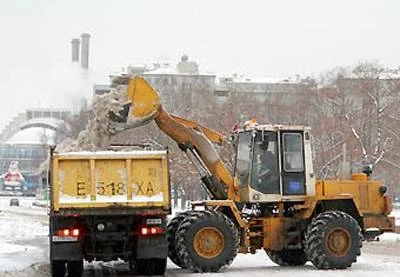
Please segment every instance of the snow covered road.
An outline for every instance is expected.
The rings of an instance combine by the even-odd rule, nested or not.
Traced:
[[[33,198],[26,198],[20,197],[20,207],[9,206],[9,197],[0,197],[0,276],[10,274],[5,272],[18,272],[37,263],[47,263],[48,227],[47,211],[43,208],[32,207]]]
[[[0,277],[50,276],[48,260],[48,239],[47,212],[46,208],[40,208],[32,206],[33,198],[20,198],[20,207],[9,207],[9,198],[0,196]],[[386,276],[400,276],[400,235],[392,234],[381,235],[381,241],[365,243],[357,263],[347,270],[330,270],[326,271],[318,270],[309,263],[303,267],[281,267],[274,264],[270,261],[265,253],[261,251],[254,255],[245,255],[239,254],[231,266],[224,271],[219,273],[196,274],[183,269],[178,268],[169,261],[166,276],[216,277],[221,276],[250,276],[254,277],[261,276],[288,277],[346,276],[361,277],[381,275]],[[84,277],[95,276],[130,276],[127,264],[115,262],[101,263],[85,264],[85,270]]]

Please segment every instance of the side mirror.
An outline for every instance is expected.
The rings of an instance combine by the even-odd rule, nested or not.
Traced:
[[[379,192],[382,196],[383,195],[387,192],[387,187],[383,185],[379,187]]]

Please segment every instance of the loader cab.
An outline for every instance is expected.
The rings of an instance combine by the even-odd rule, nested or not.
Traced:
[[[239,183],[240,191],[240,197],[242,202],[265,202],[288,201],[304,201],[306,196],[315,195],[315,183],[312,164],[310,133],[310,128],[301,126],[261,125],[257,125],[249,128],[245,128],[239,131],[236,138],[236,156],[235,175]]]

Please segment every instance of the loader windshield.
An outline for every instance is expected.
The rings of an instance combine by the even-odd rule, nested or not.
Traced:
[[[267,194],[280,194],[280,189],[278,169],[278,155],[277,134],[271,131],[267,131],[261,132],[261,131],[254,134],[254,140],[253,147],[254,151],[252,157],[252,165],[251,184],[252,188],[262,193]]]

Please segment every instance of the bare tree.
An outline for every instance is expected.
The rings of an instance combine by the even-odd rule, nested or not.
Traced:
[[[395,127],[398,116],[398,108],[400,99],[399,90],[400,86],[399,71],[386,68],[376,63],[362,63],[350,69],[339,69],[335,78],[320,88],[321,109],[323,126],[329,130],[320,129],[319,139],[324,150],[330,152],[321,165],[320,169],[325,171],[325,175],[329,176],[337,172],[337,162],[341,157],[340,149],[343,143],[347,144],[352,163],[362,166],[367,164],[372,165],[381,179],[389,183],[393,176],[388,175],[388,166],[400,168],[400,158],[393,154],[399,145],[400,130]]]

